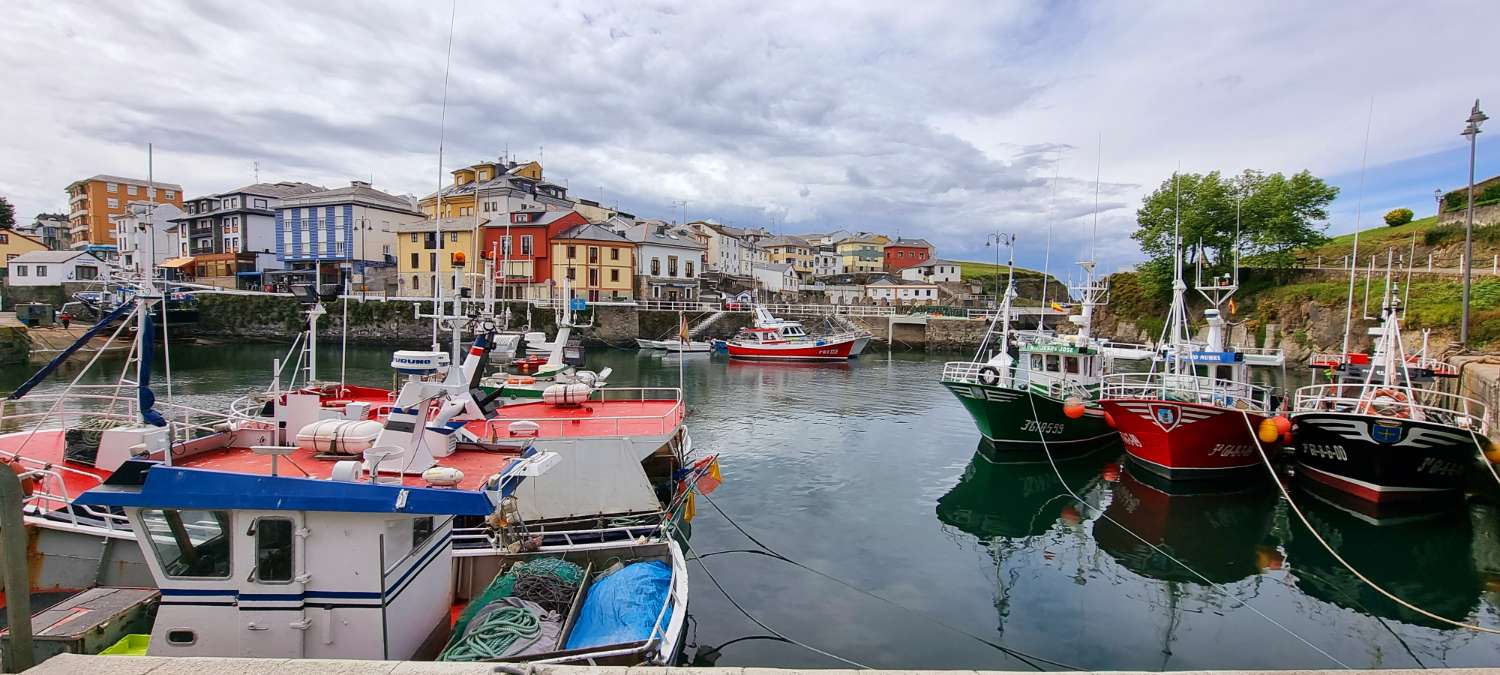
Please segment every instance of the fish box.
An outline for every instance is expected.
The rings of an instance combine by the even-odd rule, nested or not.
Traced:
[[[115,644],[129,633],[149,633],[160,594],[157,589],[97,587],[83,591],[34,614],[32,618],[34,661],[38,664],[59,653],[97,654]],[[15,672],[11,659],[11,634],[7,628],[0,636],[0,650],[4,651],[0,664],[6,672]]]

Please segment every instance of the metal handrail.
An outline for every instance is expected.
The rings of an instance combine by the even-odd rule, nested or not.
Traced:
[[[1335,411],[1358,412],[1371,406],[1381,393],[1396,394],[1407,399],[1403,402],[1392,396],[1389,408],[1404,409],[1409,417],[1421,419],[1435,413],[1439,416],[1453,416],[1452,422],[1457,426],[1484,435],[1488,434],[1488,405],[1478,400],[1467,396],[1417,387],[1377,384],[1336,384],[1305,385],[1295,391],[1293,412]],[[1471,420],[1479,420],[1476,429]]]
[[[940,381],[970,384],[986,384],[992,386],[1012,387],[1016,381],[1015,366],[1004,367],[984,362],[947,362],[944,366]],[[992,385],[980,381],[979,374],[985,367],[994,368],[999,374],[999,380]]]
[[[1253,409],[1269,410],[1271,389],[1263,386],[1231,380],[1186,374],[1148,373],[1119,373],[1107,375],[1102,379],[1099,396],[1101,400],[1129,398],[1170,400],[1226,407],[1235,406],[1239,403],[1248,402]]]

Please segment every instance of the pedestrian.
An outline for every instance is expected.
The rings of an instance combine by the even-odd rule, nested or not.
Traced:
[[[62,327],[67,330],[72,319],[73,318],[70,312],[65,311],[60,313],[59,317]]]

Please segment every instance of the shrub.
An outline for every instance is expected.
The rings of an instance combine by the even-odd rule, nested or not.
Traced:
[[[1397,226],[1404,225],[1412,221],[1414,214],[1411,209],[1403,208],[1398,208],[1390,211],[1385,214],[1384,219],[1388,226]]]

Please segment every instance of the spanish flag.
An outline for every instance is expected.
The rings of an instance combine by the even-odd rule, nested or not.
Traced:
[[[1228,309],[1230,314],[1232,315],[1236,314],[1237,306],[1234,300],[1230,299],[1228,303]]]
[[[1050,305],[1051,309],[1058,312],[1065,312],[1066,308],[1062,305],[1053,301]]]
[[[697,480],[695,484],[698,492],[707,495],[714,491],[723,481],[717,454],[698,461],[696,468],[700,468],[706,465],[706,469]]]
[[[690,336],[690,329],[685,314],[680,314],[680,324],[679,333],[680,341],[685,344],[691,341]]]

